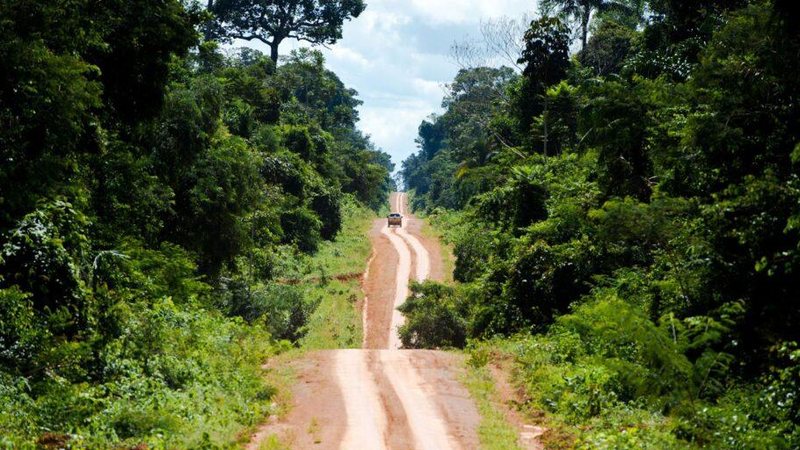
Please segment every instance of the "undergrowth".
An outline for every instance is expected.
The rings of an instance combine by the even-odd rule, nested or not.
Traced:
[[[654,321],[635,290],[624,291],[615,286],[599,286],[543,330],[521,331],[509,337],[489,337],[476,333],[494,325],[483,320],[495,318],[498,305],[483,303],[481,294],[492,287],[491,279],[483,278],[447,287],[433,283],[414,285],[403,332],[410,345],[420,348],[461,347],[469,341],[468,353],[472,362],[470,387],[480,407],[484,393],[475,387],[493,354],[513,361],[513,383],[526,394],[521,410],[534,422],[548,429],[540,441],[548,448],[614,449],[729,448],[754,449],[796,449],[800,440],[796,395],[800,379],[800,350],[791,342],[772,350],[774,366],[758,379],[744,380],[733,377],[731,356],[723,351],[727,330],[742,310],[737,302],[723,306],[711,317],[683,317],[667,314]],[[479,240],[493,241],[491,236],[475,237],[465,214],[435,210],[429,216],[434,227],[460,248],[460,256],[482,258],[467,247]],[[635,281],[635,274],[622,273],[618,275]],[[484,414],[484,421],[491,421],[492,413]]]
[[[302,349],[313,350],[324,349],[357,348],[361,345],[363,333],[362,319],[357,303],[363,298],[360,277],[365,268],[372,249],[368,234],[375,216],[374,211],[350,203],[343,212],[343,228],[335,242],[325,242],[309,264],[315,270],[301,285],[306,297],[318,305],[314,312],[310,317],[306,328],[307,332],[301,344]]]
[[[517,441],[517,431],[506,421],[501,408],[497,402],[497,394],[492,376],[487,367],[474,363],[470,360],[463,381],[476,405],[481,416],[481,421],[477,431],[482,448],[486,450],[516,450],[520,448]]]

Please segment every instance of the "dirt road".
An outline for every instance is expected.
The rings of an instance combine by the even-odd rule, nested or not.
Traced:
[[[410,276],[418,280],[443,278],[442,250],[438,242],[420,235],[421,221],[408,213],[406,194],[398,193],[390,197],[392,210],[405,215],[403,228],[387,228],[385,219],[376,220],[370,234],[374,250],[364,277],[365,302],[363,310],[365,327],[363,349],[336,350],[316,352],[294,364],[299,379],[293,390],[293,407],[282,421],[265,426],[255,435],[247,448],[258,449],[262,440],[271,435],[278,435],[281,441],[295,449],[447,449],[471,449],[479,447],[477,433],[480,417],[467,391],[459,382],[461,362],[456,354],[423,350],[402,350],[396,328],[403,323],[403,316],[395,309],[407,299]]]

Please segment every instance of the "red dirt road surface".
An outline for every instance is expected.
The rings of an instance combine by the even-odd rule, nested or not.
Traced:
[[[370,234],[374,252],[364,276],[364,348],[315,352],[293,363],[299,380],[293,388],[292,409],[281,421],[266,425],[255,434],[247,448],[256,450],[267,436],[277,435],[284,444],[296,449],[418,449],[422,450],[471,449],[479,447],[477,432],[480,416],[466,389],[459,382],[462,365],[458,355],[444,352],[423,350],[402,350],[396,328],[403,323],[403,316],[395,309],[407,299],[409,279],[444,278],[440,243],[420,235],[421,222],[408,212],[406,194],[396,193],[389,197],[393,211],[404,215],[402,228],[388,228],[385,219],[376,220]]]

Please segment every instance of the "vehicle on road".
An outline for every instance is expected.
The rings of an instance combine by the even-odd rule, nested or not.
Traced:
[[[403,216],[401,214],[397,213],[392,213],[388,215],[388,226],[391,227],[393,226],[402,227],[402,220]]]

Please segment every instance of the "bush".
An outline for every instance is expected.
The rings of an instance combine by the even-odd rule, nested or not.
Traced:
[[[415,282],[411,284],[411,294],[408,300],[398,308],[405,315],[406,323],[400,328],[399,332],[404,348],[463,348],[466,343],[466,321],[463,311],[459,311],[454,289],[438,283],[427,281],[421,284]]]
[[[36,367],[37,354],[43,350],[44,343],[49,337],[47,330],[41,327],[29,295],[22,293],[18,288],[14,287],[9,289],[0,289],[0,365],[7,368],[23,373],[28,373]]]
[[[91,319],[90,303],[83,280],[83,274],[86,264],[88,241],[86,234],[88,219],[70,204],[62,201],[55,201],[44,206],[23,218],[11,232],[0,249],[0,286],[17,285],[20,290],[31,294],[30,298],[39,318],[50,322],[48,328],[52,333],[73,336],[87,326]]]
[[[225,298],[223,306],[228,315],[240,317],[252,324],[263,324],[274,339],[295,342],[299,341],[305,334],[305,327],[309,317],[317,306],[305,300],[302,289],[295,286],[272,284],[264,286],[249,287],[243,282],[232,281],[227,284],[227,289],[223,294]]]
[[[150,305],[141,302],[130,305],[131,311],[125,318],[124,333],[100,350],[105,380],[98,383],[72,383],[57,377],[29,386],[0,374],[3,383],[0,389],[0,399],[8,392],[15,392],[16,401],[0,403],[0,433],[8,422],[16,446],[35,440],[43,427],[53,430],[70,430],[69,443],[79,448],[107,448],[145,444],[153,448],[195,448],[209,440],[212,446],[228,446],[239,430],[257,423],[268,414],[272,388],[266,384],[260,366],[273,352],[270,337],[263,327],[246,325],[242,321],[224,318],[219,314],[177,305],[166,299]],[[30,422],[36,425],[25,434],[25,424]],[[211,436],[205,439],[201,430]]]
[[[314,253],[318,248],[322,239],[321,233],[322,227],[322,221],[315,213],[304,207],[298,207],[294,209],[286,212],[281,217],[281,227],[284,233],[284,243],[296,245],[299,250],[306,253]]]
[[[334,240],[341,228],[342,224],[342,201],[341,194],[335,190],[328,188],[324,188],[311,199],[311,209],[317,214],[321,221],[320,235],[324,239],[330,241]]]

